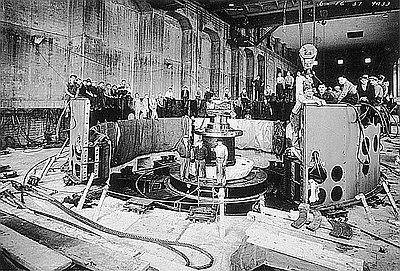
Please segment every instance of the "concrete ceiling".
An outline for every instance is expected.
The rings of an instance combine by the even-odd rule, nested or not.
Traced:
[[[197,2],[205,8],[229,23],[240,27],[253,28],[269,26],[277,24],[295,24],[299,22],[299,11],[301,6],[303,11],[302,21],[307,23],[314,20],[313,9],[315,6],[315,20],[326,19],[335,19],[358,15],[375,14],[379,12],[399,10],[399,0],[392,1],[384,0],[289,0],[196,0],[185,0],[189,2]]]
[[[303,12],[304,42],[311,43],[313,38],[312,30],[314,14],[316,23],[316,46],[321,49],[334,50],[357,46],[358,47],[388,44],[395,50],[399,51],[399,0],[302,0]],[[233,27],[266,29],[280,27],[272,34],[280,38],[290,48],[299,49],[299,10],[300,0],[146,0],[154,7],[170,11],[198,4],[228,23]],[[350,39],[346,36],[348,31],[358,31],[363,29],[363,37]],[[326,21],[324,26],[319,22]],[[315,3],[315,13],[312,11]]]
[[[329,50],[334,50],[347,48],[380,45],[388,45],[394,47],[393,49],[399,49],[399,34],[400,30],[399,25],[400,18],[399,11],[395,11],[373,15],[361,16],[337,19],[327,20],[324,25],[319,22],[316,23],[316,47],[320,49]],[[280,26],[272,35],[281,39],[282,42],[287,44],[288,48],[299,49],[299,24],[291,24],[293,25]],[[313,43],[313,22],[303,23],[303,43]],[[363,30],[363,37],[355,38],[347,38],[347,32],[359,31]]]

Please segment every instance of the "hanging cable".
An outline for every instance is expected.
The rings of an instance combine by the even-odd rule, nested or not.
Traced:
[[[357,149],[357,159],[361,165],[369,165],[371,161],[371,159],[369,151],[367,147],[365,148],[367,153],[365,154],[366,156],[366,160],[364,161],[361,160],[360,155],[361,149],[364,144],[366,144],[365,141],[365,133],[363,123],[362,125],[358,110],[354,105],[348,103],[344,103],[349,106],[354,110],[356,117],[355,123],[356,122],[357,122],[359,130],[359,141]]]
[[[312,41],[313,45],[316,46],[316,5],[317,4],[313,3],[313,9],[312,7],[313,15],[313,32],[312,36],[313,34]]]
[[[302,47],[303,43],[303,0],[300,0],[299,3],[299,47]]]
[[[63,79],[63,81],[67,80],[59,73],[58,72],[45,57],[41,54],[39,50],[37,50],[37,52],[43,59],[54,72],[62,79]]]

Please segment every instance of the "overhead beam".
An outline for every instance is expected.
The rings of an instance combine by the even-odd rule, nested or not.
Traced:
[[[390,6],[367,6],[367,5],[355,7],[356,6],[348,6],[344,7],[339,5],[319,6],[316,7],[316,21],[344,18],[348,17],[368,15],[399,10],[399,1],[392,1]],[[256,16],[246,16],[247,20],[247,25],[244,27],[251,28],[270,26],[277,24],[283,24],[283,12],[274,12],[270,13],[262,13]],[[286,18],[285,25],[299,23],[299,13],[298,8],[295,9],[287,10],[285,14]],[[313,6],[306,6],[303,10],[303,22],[309,22],[313,21]],[[244,18],[234,18],[238,25],[244,22]],[[320,12],[321,10],[325,10],[328,12],[327,17],[323,18]]]
[[[261,42],[270,36],[271,36],[271,34],[281,25],[275,25],[271,27],[270,27],[267,32],[262,35],[263,36],[256,38],[258,39],[254,42],[254,46],[258,46]]]

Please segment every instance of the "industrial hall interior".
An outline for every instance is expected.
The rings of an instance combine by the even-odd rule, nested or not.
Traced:
[[[398,271],[400,265],[400,0],[0,0],[0,270],[74,271],[78,270],[119,271]]]

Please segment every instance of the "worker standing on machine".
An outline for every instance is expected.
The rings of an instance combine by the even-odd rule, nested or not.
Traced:
[[[217,145],[214,149],[214,150],[216,154],[216,172],[217,184],[224,186],[226,185],[226,168],[228,156],[228,150],[226,146],[223,143],[221,139],[217,139]]]
[[[299,96],[293,109],[290,116],[290,127],[291,128],[287,127],[287,137],[292,140],[289,144],[290,147],[296,147],[296,146],[300,147],[301,145],[299,141],[300,139],[299,130],[300,132],[301,119],[300,121],[301,115],[301,111],[304,104],[315,104],[319,106],[327,104],[326,102],[318,97],[314,96],[314,89],[308,86],[304,90],[304,94]]]
[[[206,176],[206,164],[205,166],[206,161],[205,160],[208,154],[208,152],[207,148],[203,145],[203,141],[199,139],[198,144],[194,149],[195,170],[195,171],[197,179],[198,178],[205,178]]]

